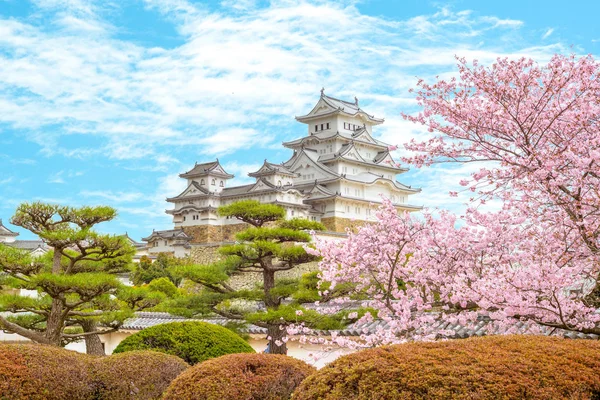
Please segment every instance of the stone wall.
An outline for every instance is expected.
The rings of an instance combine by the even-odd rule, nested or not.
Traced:
[[[217,244],[212,245],[202,245],[196,246],[192,245],[190,252],[190,256],[193,262],[199,264],[209,264],[217,261],[222,258],[218,252],[219,245]]]
[[[208,225],[182,227],[185,233],[192,238],[191,243],[211,243],[229,241],[235,240],[235,234],[249,227],[248,224],[242,223],[238,223],[240,224],[225,225],[218,226]]]
[[[346,218],[336,217],[327,217],[321,219],[321,223],[330,231],[344,233],[348,227],[351,231],[355,231],[359,226],[363,225],[367,221],[354,220]]]

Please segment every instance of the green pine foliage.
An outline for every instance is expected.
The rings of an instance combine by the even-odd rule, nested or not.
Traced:
[[[261,226],[268,222],[278,221],[285,217],[285,211],[283,208],[276,205],[264,204],[254,200],[242,200],[219,208],[218,212],[220,216],[236,218],[254,226]]]
[[[186,264],[184,260],[178,259],[171,255],[164,253],[159,253],[156,260],[154,262],[146,256],[142,256],[139,261],[132,270],[131,276],[132,282],[136,285],[141,285],[148,284],[154,280],[162,278],[168,278],[175,286],[179,286],[181,279],[173,275],[170,271],[178,266]]]
[[[163,324],[145,329],[128,337],[120,343],[114,351],[115,354],[138,350],[152,350],[176,356],[193,365],[209,359],[227,354],[240,353],[251,353],[255,351],[242,338],[230,330],[221,326],[198,321],[187,321]]]
[[[13,224],[29,230],[41,238],[52,250],[42,257],[34,258],[26,251],[0,244],[0,272],[2,289],[14,289],[8,294],[0,295],[0,328],[25,337],[35,342],[57,346],[100,333],[95,329],[99,323],[116,330],[133,311],[156,305],[161,300],[157,294],[147,289],[140,289],[134,295],[120,283],[115,274],[128,270],[135,250],[124,237],[97,233],[94,229],[96,224],[114,219],[116,210],[106,206],[76,208],[35,202],[20,204],[11,220]],[[21,289],[37,291],[37,298],[19,295]]]
[[[179,290],[175,284],[174,285],[172,281],[165,277],[163,277],[156,279],[152,280],[148,285],[148,289],[153,292],[161,293],[168,298],[173,298],[179,296]]]

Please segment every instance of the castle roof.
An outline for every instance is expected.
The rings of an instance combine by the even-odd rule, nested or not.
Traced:
[[[198,199],[202,199],[211,197],[222,198],[227,198],[248,195],[275,193],[294,191],[301,195],[301,192],[293,185],[288,185],[278,186],[271,183],[261,177],[254,183],[245,185],[226,188],[219,192],[209,192],[193,181],[179,196],[165,199],[169,202],[175,203],[179,201]],[[203,210],[214,209],[210,206],[201,207],[192,205],[187,205],[177,210],[167,210],[167,214],[173,214],[173,211],[180,211],[187,207],[189,210]],[[189,195],[189,188],[193,186],[203,189],[200,193]]]
[[[174,230],[153,231],[151,235],[145,238],[142,238],[142,240],[147,242],[156,239],[179,239],[188,241],[192,239],[181,229],[172,229]]]
[[[405,172],[409,169],[382,164],[380,163],[390,154],[387,150],[377,153],[376,157],[372,160],[364,158],[356,149],[354,141],[349,143],[344,144],[337,153],[333,153],[322,155],[318,158],[318,162],[326,164],[341,159],[370,166],[374,166],[381,168],[389,169],[398,172]]]
[[[50,248],[46,243],[41,240],[16,240],[16,241],[5,244],[11,247],[23,250],[26,250],[31,252],[39,248],[40,249],[45,252],[49,250]]]
[[[265,159],[263,165],[256,171],[248,174],[248,176],[253,177],[269,176],[270,175],[277,174],[286,175],[294,177],[298,176],[298,174],[291,171],[286,167],[282,164],[274,164],[269,162]]]
[[[19,235],[19,233],[15,232],[12,231],[2,224],[2,219],[0,219],[0,236],[7,237],[15,237]]]
[[[118,236],[121,237],[122,237],[129,241],[130,244],[136,248],[142,248],[146,246],[146,244],[144,243],[138,242],[136,241],[128,235],[127,231],[125,234],[121,235]]]
[[[372,137],[364,127],[361,127],[348,135],[346,132],[323,131],[290,141],[281,143],[283,146],[292,149],[300,147],[313,140],[322,141],[334,139],[345,141],[354,141],[359,144],[374,147],[383,150],[387,150],[390,145]]]
[[[337,114],[342,114],[354,117],[359,117],[367,123],[374,125],[380,124],[384,122],[384,119],[374,117],[363,110],[359,105],[356,96],[354,102],[351,102],[335,98],[324,94],[324,90],[321,90],[321,96],[318,102],[309,113],[303,116],[297,116],[296,118],[299,122],[308,123],[314,119],[320,118],[325,116]]]
[[[221,165],[218,159],[216,161],[205,163],[200,164],[196,163],[195,166],[191,170],[186,172],[179,175],[182,178],[192,178],[210,175],[213,176],[222,177],[226,179],[234,178],[234,175],[227,173]]]

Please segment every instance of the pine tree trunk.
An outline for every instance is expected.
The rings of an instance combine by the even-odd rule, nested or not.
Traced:
[[[104,356],[105,352],[104,347],[100,339],[99,335],[95,335],[87,336],[84,338],[86,346],[86,353],[92,355]],[[97,332],[97,325],[96,321],[86,320],[81,322],[81,325],[85,333],[93,332]]]
[[[51,345],[57,346],[61,346],[61,335],[64,323],[63,314],[63,304],[58,298],[53,298],[51,308],[46,324],[46,328],[44,335]],[[57,275],[61,273],[61,262],[62,254],[60,250],[55,248],[54,250],[53,259],[52,273]]]
[[[265,299],[264,300],[266,308],[277,307],[278,305],[276,300],[271,293],[271,291],[275,285],[275,275],[274,271],[267,270],[263,270],[263,286]]]
[[[269,344],[269,353],[274,354],[280,354],[287,355],[287,344],[282,340],[286,335],[286,329],[280,329],[281,325],[277,324],[278,325],[269,325],[267,329],[268,331],[268,337],[270,337]],[[265,306],[269,309],[277,308],[279,306],[277,297],[273,296],[271,292],[275,285],[275,272],[267,269],[263,270],[263,284],[265,299]],[[271,260],[268,260],[269,265]]]
[[[286,335],[286,329],[280,329],[281,325],[269,325],[267,329],[269,338],[270,336],[269,345],[269,354],[280,354],[287,355],[287,347],[286,343],[282,340]]]
[[[63,309],[61,301],[58,299],[53,299],[51,308],[50,313],[46,322],[46,330],[44,334],[50,345],[59,346],[61,345],[61,335],[64,323],[63,315]]]

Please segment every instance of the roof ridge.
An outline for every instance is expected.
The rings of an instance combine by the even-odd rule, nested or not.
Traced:
[[[361,108],[355,103],[344,100],[331,96],[324,94],[323,95],[323,96],[329,99],[330,99],[344,103],[345,103],[351,106],[354,106],[359,109]]]

